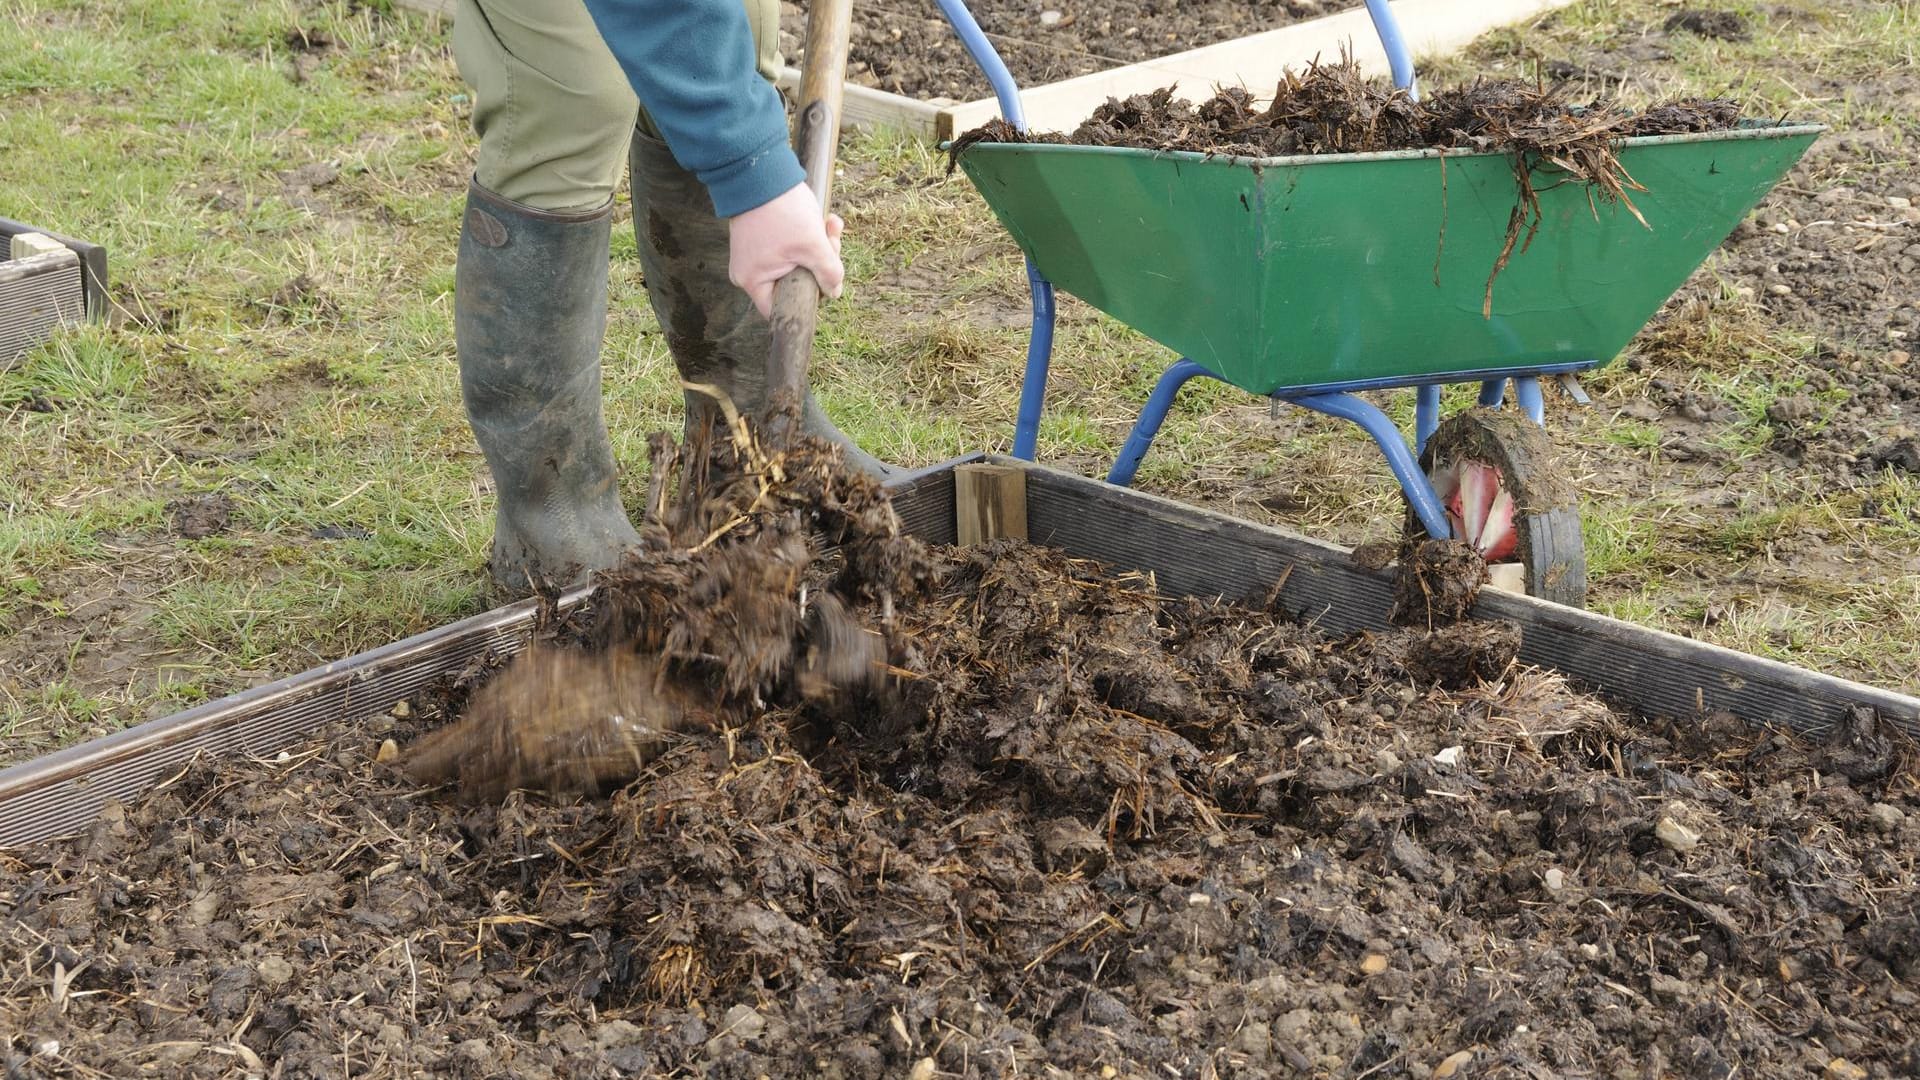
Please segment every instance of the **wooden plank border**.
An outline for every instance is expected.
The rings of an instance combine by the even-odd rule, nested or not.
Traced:
[[[1386,74],[1388,62],[1365,8],[1358,7],[1251,35],[1061,81],[1022,89],[1021,98],[1029,125],[1036,130],[1070,130],[1110,96],[1122,97],[1172,85],[1183,95],[1201,101],[1222,86],[1243,86],[1265,102],[1287,68],[1298,71],[1317,59],[1336,59],[1343,47],[1350,47],[1357,63],[1369,74]],[[1395,0],[1391,3],[1416,59],[1445,56],[1489,31],[1567,6],[1574,0]],[[850,83],[846,87],[844,127],[892,127],[933,140],[946,140],[1001,114],[994,97],[956,104],[940,99],[924,100]],[[452,18],[455,0],[393,0],[397,6],[440,18]],[[777,81],[782,88],[798,87],[799,72],[789,66]],[[928,17],[938,17],[929,4]]]
[[[843,126],[847,128],[874,128],[891,127],[921,138],[935,139],[939,130],[939,118],[943,108],[940,103],[924,101],[847,82],[844,87]],[[801,76],[797,69],[788,67],[783,70],[776,84],[784,91],[797,92]]]
[[[109,313],[107,252],[104,247],[44,228],[0,217],[0,259],[8,259],[12,254],[11,238],[22,233],[38,233],[60,243],[77,254],[80,260],[86,319],[104,321]]]

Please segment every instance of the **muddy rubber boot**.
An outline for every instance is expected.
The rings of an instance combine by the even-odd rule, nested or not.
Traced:
[[[612,566],[640,539],[620,503],[615,465],[602,412],[600,354],[605,329],[611,205],[587,212],[543,212],[502,198],[474,183],[470,184],[456,267],[455,330],[463,398],[472,429],[492,471],[498,495],[490,569],[495,582],[510,593],[580,582],[594,571]]]
[[[728,276],[729,225],[715,214],[709,193],[694,175],[680,166],[664,142],[636,129],[629,154],[635,235],[650,300],[683,381],[717,386],[742,414],[757,418],[764,412],[771,329],[744,291],[733,285]],[[899,471],[862,450],[827,417],[809,391],[805,404],[803,431],[843,447],[847,463],[882,479]],[[689,433],[717,413],[707,395],[687,391],[687,423]]]

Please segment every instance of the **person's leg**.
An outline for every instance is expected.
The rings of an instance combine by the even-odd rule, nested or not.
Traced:
[[[630,166],[635,234],[650,300],[683,381],[719,387],[742,413],[758,417],[766,406],[766,367],[771,345],[770,324],[728,277],[729,222],[716,216],[708,193],[693,174],[680,166],[642,109],[632,139]],[[768,80],[776,79],[782,65],[778,47],[779,0],[744,0],[759,48],[760,72]],[[857,447],[829,419],[809,393],[803,422],[808,433],[843,444],[849,463],[881,476],[891,469]],[[689,431],[712,415],[712,401],[701,392],[686,392]]]
[[[516,592],[538,584],[567,584],[615,563],[639,538],[620,501],[616,471],[602,409],[600,358],[605,326],[612,196],[638,107],[628,83],[578,0],[460,0],[452,33],[456,62],[475,95],[474,124],[481,146],[466,202],[456,268],[455,329],[463,398],[473,431],[493,474],[498,503],[490,569],[497,584]]]

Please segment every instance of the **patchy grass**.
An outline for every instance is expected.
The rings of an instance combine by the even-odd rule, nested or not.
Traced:
[[[355,3],[0,0],[0,212],[107,245],[120,312],[113,325],[65,334],[0,376],[0,762],[20,758],[442,624],[487,606],[482,567],[491,526],[489,480],[461,413],[450,321],[459,208],[472,150],[467,99],[440,25]],[[1619,616],[1915,691],[1920,679],[1920,488],[1905,474],[1855,475],[1795,465],[1768,407],[1804,395],[1815,408],[1790,435],[1817,447],[1849,393],[1807,382],[1833,342],[1768,315],[1739,276],[1715,259],[1618,363],[1591,377],[1592,410],[1550,397],[1552,429],[1584,491],[1595,606]],[[909,465],[1008,445],[1027,342],[1021,256],[971,190],[926,143],[883,131],[851,138],[844,152],[849,299],[825,308],[814,370],[823,402],[849,432],[882,456]],[[1914,168],[1914,5],[1752,4],[1753,38],[1729,43],[1658,33],[1669,7],[1650,0],[1589,0],[1424,70],[1428,83],[1551,68],[1638,101],[1685,92],[1733,92],[1774,111],[1883,134],[1870,150],[1824,158],[1809,183],[1852,186]],[[1402,512],[1386,467],[1355,430],[1297,408],[1272,408],[1228,386],[1197,382],[1182,397],[1140,473],[1139,486],[1349,543],[1392,533]],[[1091,473],[1103,471],[1170,353],[1066,296],[1040,458]],[[615,230],[606,404],[629,500],[643,491],[645,436],[677,424],[680,396],[624,224]],[[224,528],[198,540],[178,535],[176,510],[213,494],[232,505]],[[1725,418],[1683,424],[1669,406],[1689,392],[1728,411]],[[1405,422],[1411,395],[1376,396]],[[1916,423],[1908,403],[1879,430]]]

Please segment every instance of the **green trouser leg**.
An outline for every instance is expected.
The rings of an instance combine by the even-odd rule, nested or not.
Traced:
[[[532,578],[555,579],[610,564],[636,536],[620,507],[600,403],[599,356],[606,315],[608,208],[636,130],[652,130],[625,77],[580,0],[458,0],[451,41],[461,75],[474,92],[473,126],[481,141],[461,244],[454,306],[463,388],[472,424],[500,491],[492,569],[497,582],[518,591]],[[644,206],[688,231],[686,248],[655,260],[644,228],[639,239],[650,297],[687,381],[715,381],[749,409],[759,409],[768,345],[766,324],[727,276],[727,225],[714,217],[706,191],[651,137],[648,150],[633,152],[636,221],[650,217]],[[777,0],[743,0],[759,43],[761,76],[772,80],[780,70]],[[494,235],[486,221],[475,237],[476,208],[510,240],[497,248],[478,241]],[[832,427],[812,404],[813,430],[832,434]],[[879,464],[855,452],[850,457],[874,469]]]
[[[574,584],[593,571],[614,565],[639,539],[622,506],[602,405],[600,354],[605,327],[611,204],[587,212],[546,212],[506,200],[473,183],[469,189],[456,270],[455,331],[463,397],[473,431],[491,469],[498,494],[490,570],[496,583],[514,593],[535,586]]]
[[[744,292],[733,285],[728,277],[729,223],[715,215],[707,190],[673,158],[667,146],[642,127],[633,133],[630,158],[634,228],[649,298],[683,381],[718,387],[742,414],[758,419],[766,407],[767,365],[771,344],[771,327]],[[805,433],[842,445],[848,464],[883,478],[895,471],[859,448],[836,427],[809,392],[802,423]],[[706,394],[690,390],[686,392],[688,430],[703,423],[715,406]]]

